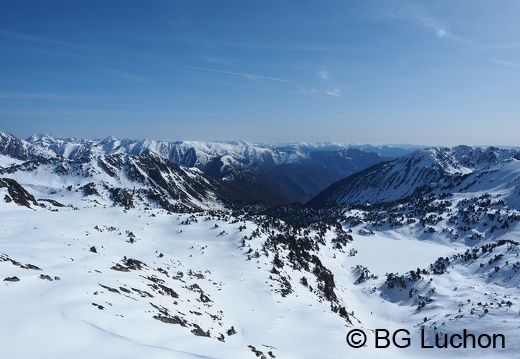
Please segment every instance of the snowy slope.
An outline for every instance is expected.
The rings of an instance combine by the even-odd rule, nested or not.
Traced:
[[[278,282],[271,280],[272,258],[264,256],[248,260],[248,247],[260,249],[266,237],[265,232],[249,240],[246,246],[241,246],[241,237],[252,235],[257,227],[249,221],[236,222],[225,215],[168,215],[163,211],[123,211],[119,208],[46,211],[14,208],[2,205],[0,270],[2,280],[17,277],[19,281],[4,280],[1,290],[0,300],[3,318],[0,330],[4,341],[3,354],[21,358],[35,355],[39,357],[92,356],[114,357],[125,355],[129,357],[218,358],[256,358],[249,345],[269,356],[268,352],[279,358],[313,358],[323,353],[332,358],[344,349],[345,320],[331,311],[327,302],[300,285],[286,298],[277,293]],[[301,341],[309,344],[302,349]]]
[[[157,209],[144,210],[103,207],[80,208],[81,203],[51,211],[36,207],[31,209],[11,203],[0,203],[0,297],[2,352],[8,357],[28,358],[83,357],[255,358],[258,350],[266,357],[289,358],[330,358],[359,357],[368,358],[487,357],[514,358],[520,349],[517,342],[518,306],[517,246],[509,243],[495,247],[492,253],[479,249],[477,258],[465,259],[465,245],[450,246],[419,241],[396,230],[383,231],[374,235],[357,234],[358,228],[345,226],[353,231],[351,237],[335,226],[316,224],[303,231],[276,220],[261,217],[233,216],[224,212],[202,212],[198,214],[176,214]],[[426,329],[429,342],[436,331],[456,333],[462,328],[481,333],[502,333],[508,338],[506,349],[487,350],[425,349],[418,346],[421,324]],[[375,348],[373,329],[403,329],[408,330],[413,341],[409,348]],[[348,347],[344,338],[353,328],[365,330],[368,336],[367,346],[358,350]],[[405,273],[407,288],[389,288],[386,273]],[[428,265],[440,257],[450,259],[447,270],[437,273]],[[408,282],[407,272],[419,267],[429,271],[418,280]],[[360,265],[368,269],[366,281],[360,281]],[[428,303],[418,310],[421,301]]]
[[[390,161],[377,164],[372,167],[354,174],[340,181],[335,183],[312,199],[308,204],[333,203],[374,203],[398,200],[412,194],[418,189],[422,189],[445,179],[449,181],[451,177],[466,175],[497,164],[519,154],[520,150],[514,149],[501,149],[493,147],[476,148],[465,146],[459,146],[451,148],[430,148],[419,150],[409,155]]]
[[[174,211],[189,211],[194,209],[221,208],[224,202],[236,198],[236,194],[222,181],[207,175],[195,168],[192,169],[178,166],[153,154],[146,156],[133,156],[125,154],[83,157],[75,160],[60,158],[30,161],[0,169],[0,177],[13,179],[32,192],[38,199],[42,199],[52,207],[56,206],[52,201],[60,204],[73,206],[73,202],[79,199],[83,206],[96,206],[119,205],[127,208],[152,206]]]

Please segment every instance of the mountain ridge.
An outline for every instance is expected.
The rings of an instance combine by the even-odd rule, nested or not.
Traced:
[[[40,152],[44,154],[30,158],[46,158],[60,156],[69,159],[78,159],[84,157],[124,153],[132,155],[147,155],[153,153],[178,165],[188,167],[195,167],[211,175],[230,181],[238,179],[237,187],[247,179],[249,189],[257,189],[252,192],[254,200],[261,198],[264,192],[265,202],[271,205],[275,205],[307,201],[328,185],[348,175],[385,159],[382,155],[376,152],[367,152],[345,145],[330,143],[300,143],[271,145],[267,144],[257,145],[241,141],[206,142],[200,141],[170,141],[117,139],[113,135],[100,140],[78,139],[74,138],[60,139],[50,135],[34,135],[25,140],[19,140],[19,146],[23,145],[24,151]],[[19,159],[29,159],[27,156]]]
[[[382,162],[352,175],[333,184],[309,201],[308,205],[314,205],[330,203],[373,203],[393,201],[412,195],[418,189],[431,186],[443,180],[447,180],[470,174],[498,164],[520,154],[520,149],[502,149],[495,147],[473,147],[461,145],[452,148],[442,147],[432,147],[419,150],[397,159]]]

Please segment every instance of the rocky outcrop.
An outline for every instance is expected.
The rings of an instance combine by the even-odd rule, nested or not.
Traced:
[[[0,188],[7,188],[8,193],[4,197],[4,201],[9,203],[13,202],[21,206],[25,206],[31,209],[31,205],[39,206],[35,198],[16,181],[12,179],[8,178],[0,178]]]

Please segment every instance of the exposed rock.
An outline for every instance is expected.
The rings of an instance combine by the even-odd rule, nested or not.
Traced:
[[[145,267],[149,267],[146,264],[138,260],[131,258],[125,258],[123,261],[123,262],[129,269],[134,270],[141,270]]]
[[[210,333],[209,330],[205,332],[204,331],[201,327],[196,324],[193,324],[194,327],[196,327],[192,330],[191,331],[194,335],[199,336],[206,337],[210,337]]]
[[[159,286],[165,293],[173,298],[177,298],[179,297],[177,293],[172,289],[162,284],[159,284]]]
[[[230,336],[235,335],[237,333],[234,327],[235,326],[231,326],[231,328],[226,331],[227,335]]]
[[[35,270],[39,270],[41,271],[42,269],[35,265],[29,264],[24,265],[20,266],[20,267],[24,269]]]
[[[203,303],[205,303],[212,302],[210,298],[202,292],[201,291],[199,300]]]
[[[35,206],[39,206],[39,205],[33,195],[28,192],[16,181],[12,179],[8,178],[0,178],[0,188],[7,188],[9,195],[4,200],[9,203],[13,201],[17,204],[26,207],[31,208],[31,204]]]
[[[135,288],[132,287],[131,289],[135,292],[137,292],[141,297],[146,298],[146,297],[153,298],[154,296],[148,292],[146,291]]]
[[[155,315],[157,316],[153,316],[153,318],[160,321],[164,323],[171,324],[176,324],[186,327],[186,321],[181,318],[177,316],[171,316]]]
[[[258,350],[253,346],[252,345],[248,345],[248,349],[249,347],[251,350],[256,356],[261,358],[262,359],[267,359],[263,353],[262,351]]]
[[[109,189],[110,197],[114,203],[114,205],[118,205],[122,206],[126,209],[134,208],[133,197],[126,189],[120,188],[111,188]]]
[[[130,269],[118,263],[115,264],[117,265],[112,266],[111,269],[114,270],[124,272],[130,272]]]
[[[64,207],[66,206],[61,203],[55,200],[51,199],[38,199],[38,201],[42,201],[51,203],[53,206],[58,207]]]
[[[94,303],[92,303],[92,305],[97,307],[98,309],[103,310],[104,310],[104,306]]]
[[[106,289],[111,292],[118,293],[116,294],[121,294],[119,290],[118,289],[107,286],[100,284],[99,285],[105,289]]]
[[[83,196],[95,195],[99,196],[99,192],[98,192],[94,183],[92,182],[89,183],[84,185],[85,186],[80,187],[81,192],[82,190]]]

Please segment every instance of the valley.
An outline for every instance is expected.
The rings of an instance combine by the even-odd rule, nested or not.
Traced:
[[[332,185],[305,204],[272,206],[258,198],[247,201],[248,192],[198,168],[176,164],[158,154],[94,153],[69,159],[46,147],[11,139],[3,142],[0,175],[0,305],[3,320],[0,329],[3,352],[7,357],[54,357],[247,358],[408,358],[516,358],[520,349],[518,341],[520,280],[519,210],[520,163],[517,150],[463,148],[422,150],[370,166]],[[486,348],[458,347],[461,332],[484,338],[502,335],[505,341]],[[354,348],[347,341],[352,330],[364,331],[367,340],[361,348]],[[440,345],[438,338],[456,338],[446,349]],[[385,330],[394,341],[384,339]]]

